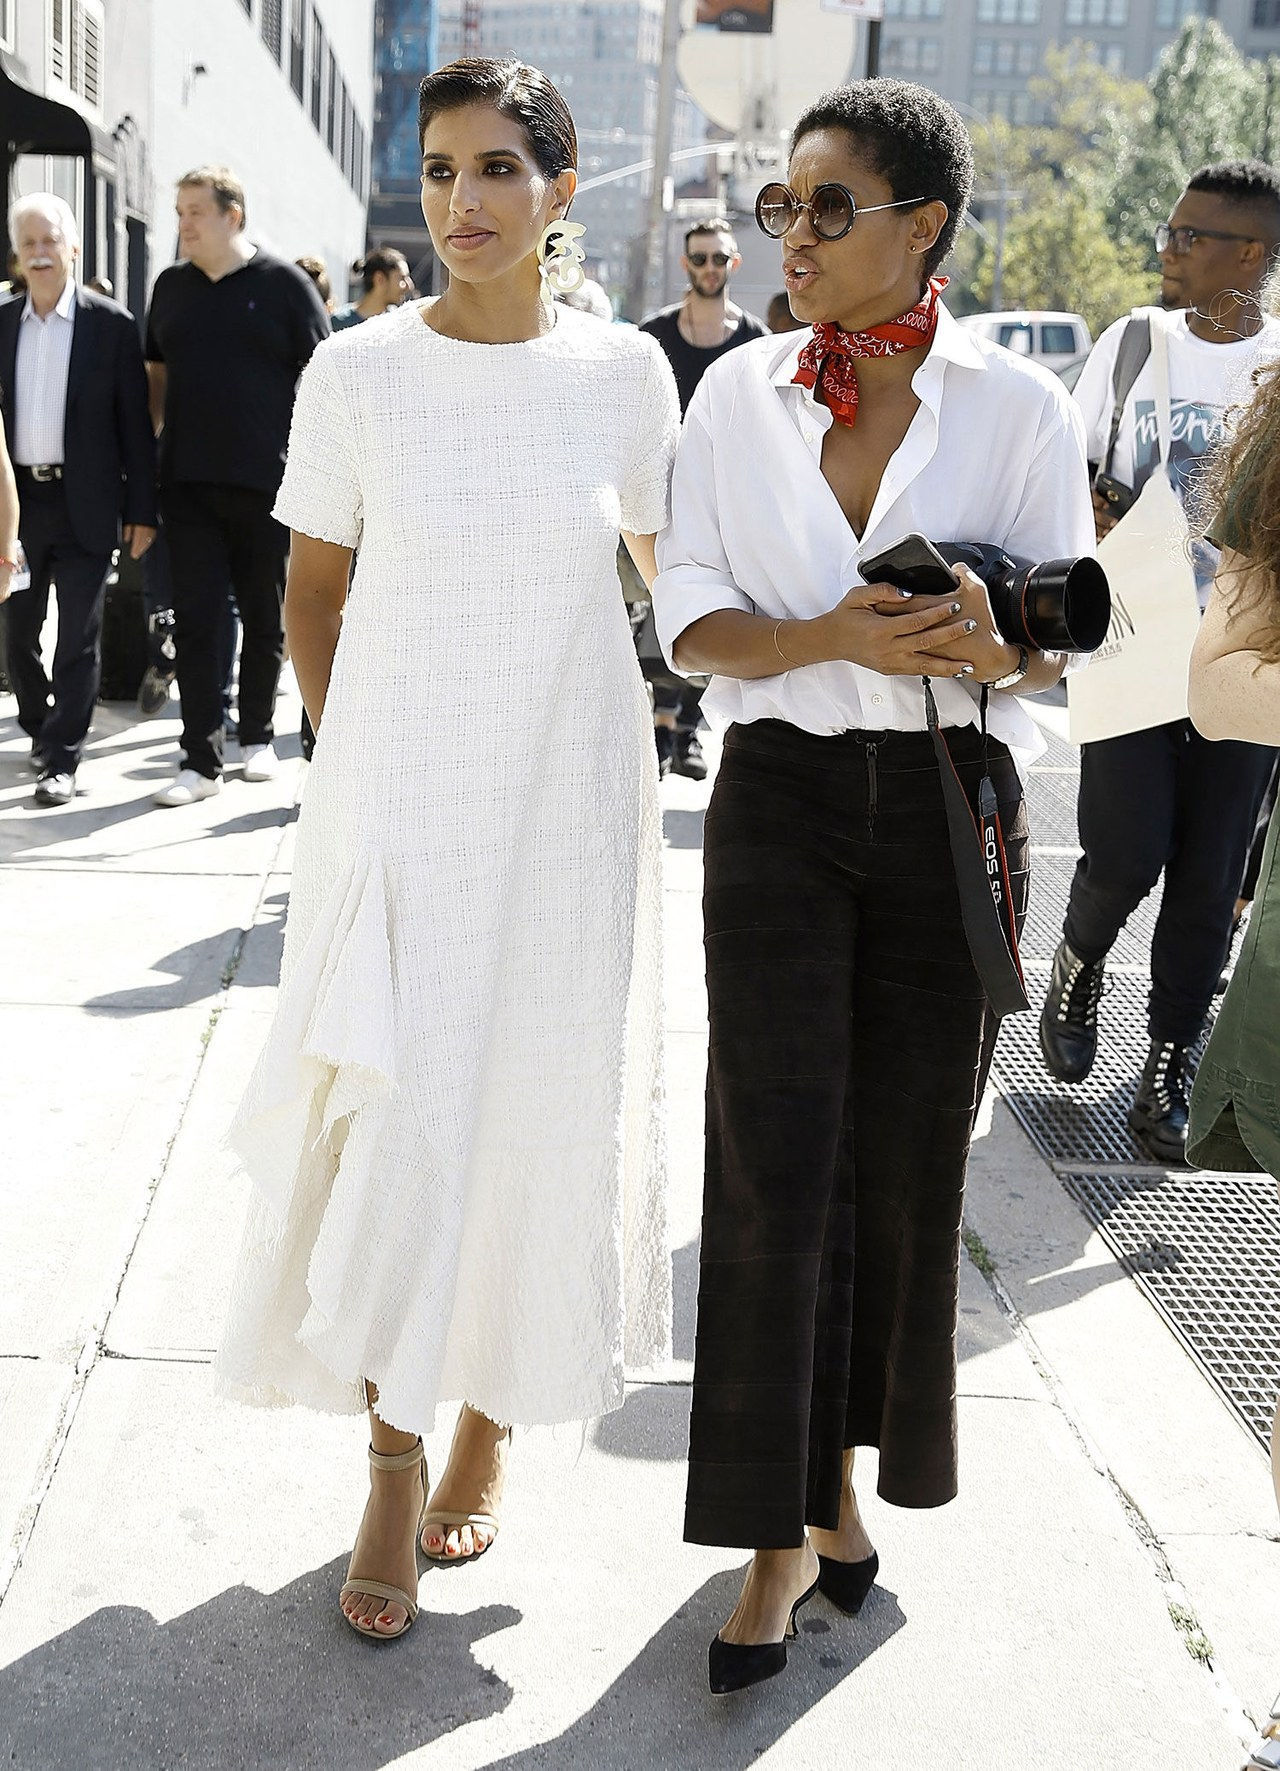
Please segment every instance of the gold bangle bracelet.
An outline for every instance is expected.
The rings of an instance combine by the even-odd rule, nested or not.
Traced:
[[[775,624],[772,635],[775,648],[783,662],[788,668],[795,668],[794,664],[782,650],[778,637],[778,633],[786,618],[781,618]]]

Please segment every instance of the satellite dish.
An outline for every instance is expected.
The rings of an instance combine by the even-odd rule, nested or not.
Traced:
[[[830,10],[821,0],[774,0],[772,33],[732,32],[694,24],[698,0],[681,0],[682,33],[677,52],[677,70],[685,90],[711,122],[737,135],[767,140],[789,126],[806,105],[846,77],[852,62],[856,21],[847,11]]]

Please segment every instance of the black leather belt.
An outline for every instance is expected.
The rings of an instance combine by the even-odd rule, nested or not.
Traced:
[[[16,464],[19,472],[27,474],[38,483],[46,483],[62,480],[64,471],[62,464],[38,464],[34,465]]]

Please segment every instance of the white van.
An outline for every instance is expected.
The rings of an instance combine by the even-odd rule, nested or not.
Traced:
[[[978,333],[983,337],[1016,353],[1033,359],[1052,371],[1057,371],[1074,359],[1087,353],[1093,342],[1086,321],[1076,313],[1024,310],[971,315],[961,318],[960,324]]]

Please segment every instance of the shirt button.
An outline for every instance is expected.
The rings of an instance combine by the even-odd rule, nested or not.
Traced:
[[[885,699],[883,695],[876,693],[871,696],[871,705],[878,707],[883,706]]]

